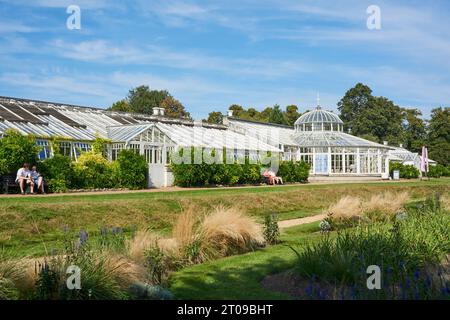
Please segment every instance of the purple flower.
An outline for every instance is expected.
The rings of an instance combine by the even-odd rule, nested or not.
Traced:
[[[80,241],[80,245],[84,245],[87,242],[88,238],[88,232],[84,230],[80,231],[79,235]]]

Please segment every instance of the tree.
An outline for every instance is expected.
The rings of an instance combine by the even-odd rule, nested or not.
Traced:
[[[266,107],[260,114],[260,121],[264,122],[268,122],[269,120],[269,118],[273,110],[273,108],[271,107]]]
[[[130,90],[128,94],[127,99],[130,105],[131,111],[137,113],[152,114],[154,107],[160,107],[163,100],[169,96],[168,92],[164,90],[159,91],[157,90],[150,90],[148,86],[143,85]]]
[[[233,117],[240,117],[244,112],[244,108],[242,106],[235,104],[234,104],[229,107],[229,110],[233,111]]]
[[[177,100],[166,90],[151,90],[148,86],[142,85],[130,90],[126,98],[116,102],[108,109],[112,111],[118,111],[134,113],[153,114],[153,108],[158,107],[164,108],[167,116],[175,118],[190,118],[190,114],[185,109],[181,102]]]
[[[285,116],[287,124],[291,126],[293,126],[295,122],[300,116],[301,115],[298,111],[298,107],[295,105],[288,105],[286,108]]]
[[[254,108],[249,108],[246,113],[249,120],[259,121],[260,117],[260,112],[259,112]]]
[[[281,110],[279,105],[275,105],[272,111],[269,116],[268,122],[270,123],[279,124],[286,124],[286,120],[284,117],[282,110]]]
[[[114,103],[113,104],[108,110],[112,111],[125,112],[130,112],[132,111],[130,106],[127,100],[125,98]]]
[[[34,137],[29,135],[27,136],[22,135],[19,131],[11,129],[5,131],[3,138],[0,141],[0,175],[15,173],[18,169],[22,167],[24,163],[36,164],[37,160],[38,149],[36,146],[36,142]]]
[[[160,103],[160,107],[161,107],[165,109],[165,114],[167,117],[178,118],[186,118],[190,119],[191,118],[189,112],[187,112],[181,102],[175,99],[170,95],[169,95]]]
[[[431,117],[428,128],[429,132],[428,133],[429,157],[434,160],[441,164],[449,166],[450,164],[450,108],[446,107],[444,108],[440,107],[432,110]]]
[[[257,121],[262,122],[272,122],[268,119],[272,116],[275,117],[271,120],[276,121],[271,123],[279,123],[293,125],[300,115],[297,106],[293,105],[287,106],[285,112],[282,111],[279,106],[275,106],[279,109],[276,110],[272,107],[267,107],[260,112],[255,107],[250,107],[247,109],[237,104],[233,104],[228,109],[233,111],[233,117],[245,120]],[[219,112],[211,112],[206,122],[212,122],[218,121]]]
[[[352,127],[353,122],[358,114],[367,108],[371,103],[373,99],[372,90],[367,86],[359,82],[356,86],[348,90],[342,99],[338,103],[338,109],[340,112],[340,117],[344,123],[345,131]]]
[[[385,97],[376,97],[372,95],[372,91],[368,86],[358,83],[355,87],[350,89],[341,100],[338,104],[338,108],[340,112],[340,116],[344,123],[345,130],[351,129],[353,134],[359,136],[365,136],[376,137],[376,141],[380,143],[385,140],[392,144],[396,144],[403,141],[403,129],[402,125],[404,117],[401,108]]]
[[[223,116],[221,112],[217,112],[215,111],[208,114],[208,118],[206,120],[207,123],[216,124],[222,124],[223,122]]]
[[[404,144],[407,149],[414,152],[420,152],[421,148],[425,143],[426,137],[426,128],[425,121],[421,119],[422,113],[417,109],[404,109],[404,115],[405,121],[403,126],[404,128],[404,135],[405,139]]]

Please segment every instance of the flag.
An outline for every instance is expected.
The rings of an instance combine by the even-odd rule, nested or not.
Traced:
[[[426,147],[424,145],[422,148],[421,165],[421,171],[424,172],[428,172],[428,152]]]

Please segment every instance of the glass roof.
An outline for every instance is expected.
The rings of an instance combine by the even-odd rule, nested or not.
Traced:
[[[311,131],[309,132],[298,132],[293,136],[293,140],[295,141],[298,146],[305,147],[357,147],[378,148],[391,149],[391,147],[386,146],[354,136],[342,132],[332,131]]]
[[[306,113],[300,116],[295,123],[295,125],[297,125],[309,123],[332,123],[343,124],[343,122],[339,117],[339,116],[329,111],[323,110],[319,107],[318,107],[314,110]]]

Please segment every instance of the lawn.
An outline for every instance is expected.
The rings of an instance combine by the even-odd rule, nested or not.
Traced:
[[[91,237],[95,237],[102,227],[124,227],[128,234],[137,229],[149,229],[164,234],[169,234],[176,217],[184,208],[193,207],[200,215],[217,205],[236,206],[261,221],[266,214],[273,213],[279,214],[281,220],[302,217],[318,213],[343,195],[350,194],[365,197],[388,190],[395,191],[409,191],[414,199],[422,198],[434,191],[450,193],[450,179],[434,179],[429,181],[417,181],[370,183],[334,184],[313,184],[281,186],[238,188],[216,188],[196,190],[186,190],[171,192],[141,192],[91,195],[66,195],[46,197],[35,196],[15,197],[0,197],[0,246],[11,249],[21,256],[28,255],[38,256],[57,248],[66,229],[71,230],[74,234],[86,229]]]
[[[290,249],[290,245],[298,247],[299,243],[317,240],[320,236],[317,222],[286,229],[282,234],[281,239],[282,243],[274,246],[270,246],[260,250],[242,255],[229,257],[207,263],[185,268],[178,272],[173,274],[170,280],[170,289],[178,299],[289,299],[289,297],[279,293],[267,291],[262,288],[260,283],[265,276],[283,271],[294,267],[296,260],[294,252]]]

